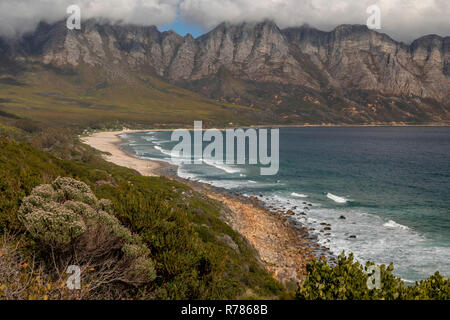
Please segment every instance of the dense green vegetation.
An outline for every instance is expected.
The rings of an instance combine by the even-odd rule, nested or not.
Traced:
[[[139,234],[150,250],[150,256],[155,261],[156,279],[150,284],[137,287],[132,286],[124,287],[115,295],[104,297],[113,298],[212,299],[235,298],[274,298],[283,294],[283,287],[270,276],[256,258],[253,250],[244,239],[221,220],[221,205],[194,192],[185,185],[163,178],[151,178],[139,176],[136,172],[107,163],[94,155],[81,157],[84,161],[72,161],[62,160],[48,153],[39,150],[27,143],[15,141],[6,137],[1,137],[0,145],[0,233],[14,233],[16,239],[20,239],[24,252],[35,259],[37,265],[42,268],[47,276],[52,280],[53,272],[49,252],[43,252],[28,234],[18,218],[17,212],[22,203],[22,199],[30,194],[35,187],[46,183],[50,183],[59,176],[67,176],[86,183],[98,198],[110,199],[114,205],[115,213],[120,222],[134,233]],[[48,297],[48,292],[38,290],[30,293],[30,297],[38,298]],[[8,284],[3,282],[0,287]],[[60,294],[57,298],[65,297]]]
[[[368,262],[364,265],[354,260],[353,255],[346,256],[343,252],[338,258],[336,266],[332,267],[325,261],[315,261],[307,266],[307,277],[298,290],[296,296],[297,299],[304,300],[446,300],[450,299],[450,280],[441,275],[437,272],[425,280],[418,282],[411,286],[406,286],[404,281],[392,274],[394,267],[392,264],[386,267],[385,265],[378,266],[380,271],[379,276],[379,282],[380,288],[376,288],[374,277],[369,280],[372,282],[373,287],[369,288],[368,284],[370,266],[375,266],[375,264]]]

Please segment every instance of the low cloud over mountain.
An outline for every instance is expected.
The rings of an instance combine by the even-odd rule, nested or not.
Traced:
[[[40,21],[54,22],[67,16],[66,7],[72,4],[78,4],[82,9],[82,17],[86,19],[96,17],[144,25],[167,25],[175,21],[177,16],[186,22],[202,27],[206,31],[224,21],[236,23],[246,21],[251,22],[270,19],[276,22],[281,28],[298,26],[308,24],[319,29],[330,30],[340,24],[364,24],[369,16],[365,10],[371,5],[376,4],[381,7],[382,31],[397,39],[408,42],[413,39],[426,34],[434,33],[445,36],[450,35],[450,2],[446,0],[0,0],[0,34],[10,36],[33,30]]]

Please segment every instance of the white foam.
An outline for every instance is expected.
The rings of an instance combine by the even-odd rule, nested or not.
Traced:
[[[196,180],[200,182],[205,183],[205,182],[199,179],[198,175],[188,172],[183,165],[178,165],[177,171],[177,175],[182,178],[185,179],[192,180]]]
[[[162,162],[167,163],[171,163],[170,159],[166,158],[158,158],[145,156],[141,155],[141,156],[138,155],[140,159],[154,161]]]
[[[166,140],[153,140],[155,141],[151,141],[155,144],[161,146],[161,145],[172,141]]]
[[[224,164],[221,162],[217,162],[206,159],[203,159],[203,162],[208,165],[211,166],[215,167],[227,173],[232,174],[236,173],[240,173],[242,171],[238,168],[235,168]]]
[[[308,195],[296,193],[297,192],[293,192],[290,194],[294,197],[304,198],[308,197]]]
[[[152,136],[148,136],[150,137],[143,137],[143,139],[149,142],[157,141],[156,140],[156,138]]]
[[[392,220],[387,221],[389,222],[383,224],[384,227],[394,229],[398,228],[399,229],[408,230],[410,229],[406,226],[400,224]]]
[[[164,154],[171,156],[173,156],[171,152],[162,148],[163,147],[158,146],[154,146],[154,148]]]
[[[349,200],[343,197],[337,196],[333,194],[329,193],[327,193],[327,197],[332,200],[336,202],[337,203],[347,203]]]

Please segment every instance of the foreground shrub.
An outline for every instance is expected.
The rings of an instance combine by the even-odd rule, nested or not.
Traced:
[[[69,178],[59,177],[51,184],[41,185],[33,189],[30,196],[24,198],[19,211],[19,219],[33,238],[39,242],[44,249],[43,253],[48,255],[50,262],[50,256],[54,268],[61,269],[71,264],[79,265],[86,270],[98,270],[98,274],[91,274],[92,278],[96,277],[92,290],[117,281],[129,284],[138,285],[153,281],[156,276],[153,262],[149,257],[150,251],[140,238],[125,227],[113,216],[113,206],[109,200],[98,200],[85,183]]]
[[[413,286],[406,286],[402,280],[392,274],[394,267],[392,264],[387,267],[383,265],[378,266],[380,273],[380,289],[370,289],[367,283],[369,278],[368,271],[370,266],[375,266],[373,262],[368,262],[364,265],[354,260],[353,253],[347,257],[343,252],[338,258],[336,265],[332,267],[325,260],[315,261],[307,265],[307,276],[304,282],[302,282],[296,294],[297,299],[306,300],[381,300],[450,299],[450,281],[437,272],[432,276],[425,280],[418,282]]]

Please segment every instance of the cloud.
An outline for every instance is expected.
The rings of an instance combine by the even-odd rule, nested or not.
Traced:
[[[82,8],[82,19],[97,17],[137,24],[162,26],[174,22],[178,14],[186,23],[201,27],[206,31],[224,21],[236,22],[251,21],[260,21],[264,19],[272,19],[282,28],[302,25],[306,23],[323,30],[330,30],[340,24],[365,24],[369,16],[365,11],[370,5],[377,4],[381,8],[382,31],[399,40],[408,41],[426,34],[435,33],[450,37],[450,0],[444,0],[0,0],[0,34],[10,36],[33,30],[40,21],[54,22],[67,17],[66,8],[72,4],[77,4]]]
[[[177,6],[180,0],[0,0],[0,35],[15,36],[34,29],[40,21],[46,21],[50,23],[63,19],[67,17],[66,10],[68,6],[75,4],[80,6],[82,19],[86,19],[94,17],[105,18],[115,21],[145,25],[160,25],[169,24],[175,20],[177,15]]]
[[[387,33],[399,40],[408,41],[426,34],[435,33],[450,37],[450,1],[446,0],[183,0],[180,5],[181,16],[187,22],[198,25],[208,30],[223,21],[227,21],[236,23],[244,21],[260,21],[264,19],[272,19],[282,28],[302,25],[306,23],[323,30],[330,30],[340,24],[365,24],[369,16],[366,11],[370,5],[377,4],[381,10],[382,32]]]

